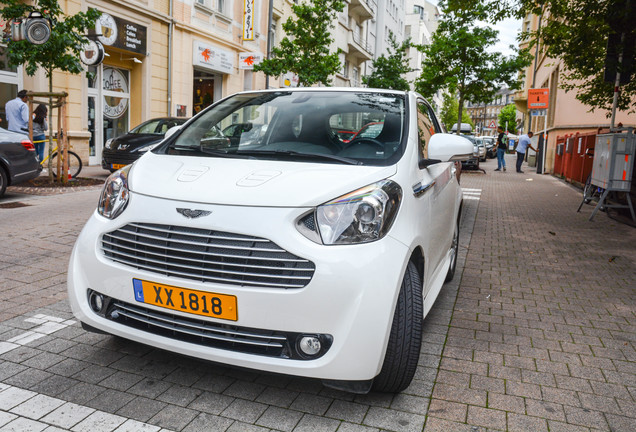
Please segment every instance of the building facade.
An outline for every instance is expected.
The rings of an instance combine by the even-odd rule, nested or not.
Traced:
[[[426,0],[408,0],[405,21],[405,38],[410,38],[412,43],[416,45],[430,45],[432,42],[432,38],[438,26],[438,20],[440,13],[438,7],[434,4]],[[408,52],[409,64],[411,72],[407,73],[406,79],[412,84],[421,75],[423,55],[416,47],[411,47]],[[432,103],[437,112],[441,109],[443,101],[441,91],[433,97]]]
[[[540,43],[539,48],[531,50],[535,58],[530,66],[522,72],[523,88],[515,94],[515,101],[518,110],[523,116],[524,133],[530,130],[536,135],[532,139],[536,144],[542,134],[547,133],[547,144],[545,158],[545,164],[546,172],[554,173],[554,166],[557,138],[578,133],[583,134],[596,131],[600,128],[607,130],[610,126],[610,121],[603,110],[590,111],[590,107],[583,104],[576,99],[575,91],[567,92],[562,89],[564,65],[561,60],[548,57]],[[528,108],[528,90],[534,88],[544,88],[549,90],[549,96],[548,107],[544,115],[532,115]],[[545,15],[541,18],[535,15],[529,15],[524,19],[523,26],[524,31],[535,31],[538,27],[541,19],[546,19]],[[624,112],[617,112],[616,124],[621,123],[625,126],[636,127],[636,114],[628,114]],[[523,47],[528,46],[526,42],[519,45]]]
[[[466,104],[466,109],[475,127],[475,131],[477,135],[496,136],[496,130],[499,120],[499,115],[502,109],[508,105],[514,103],[515,95],[513,91],[506,88],[499,90],[492,101],[488,103],[473,103],[469,101]]]

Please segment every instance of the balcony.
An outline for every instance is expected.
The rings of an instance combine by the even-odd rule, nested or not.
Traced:
[[[368,44],[366,40],[362,38],[359,34],[354,33],[353,31],[349,30],[348,45],[348,55],[354,58],[360,62],[374,59],[373,58],[373,48]]]
[[[366,20],[371,19],[374,17],[375,12],[369,3],[365,0],[350,0],[349,9],[349,14],[354,15],[360,18],[359,22],[362,22]]]

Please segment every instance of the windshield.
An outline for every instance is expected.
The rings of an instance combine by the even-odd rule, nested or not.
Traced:
[[[132,129],[129,133],[140,134],[157,134],[162,135],[166,133],[171,127],[183,124],[188,119],[172,118],[163,118],[150,120],[139,125]]]
[[[405,133],[405,96],[387,93],[335,91],[310,91],[285,91],[238,94],[216,104],[200,114],[162,150],[167,154],[215,157],[241,157],[253,159],[286,160],[332,163],[347,163],[382,166],[390,165],[400,158],[403,152],[402,139]]]

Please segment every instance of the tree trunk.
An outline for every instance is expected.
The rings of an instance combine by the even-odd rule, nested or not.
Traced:
[[[461,134],[461,128],[463,113],[463,109],[464,97],[462,92],[460,89],[459,93],[458,120],[456,134],[459,135]]]
[[[52,98],[53,97],[49,96],[48,107],[48,126],[49,130],[48,145],[48,172],[49,182],[53,183],[54,179],[53,174],[52,158],[51,157],[53,153],[53,125],[52,121],[53,103]],[[52,76],[53,70],[48,68],[47,72],[49,80],[49,93],[52,93],[53,84],[52,81]]]

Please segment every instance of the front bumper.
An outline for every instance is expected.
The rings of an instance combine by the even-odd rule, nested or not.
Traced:
[[[70,302],[74,313],[81,322],[100,330],[159,348],[207,360],[266,371],[333,380],[369,381],[379,373],[383,361],[394,310],[409,252],[407,246],[388,236],[378,242],[349,246],[327,246],[315,244],[300,234],[293,225],[308,209],[286,208],[253,208],[185,203],[147,197],[133,193],[126,212],[113,221],[94,214],[83,229],[73,250],[69,267],[68,287]],[[315,263],[315,271],[310,282],[302,288],[289,289],[233,285],[215,282],[201,282],[139,269],[112,261],[103,253],[101,240],[103,234],[135,222],[204,228],[268,239],[287,251]],[[237,296],[238,321],[231,321],[195,316],[199,323],[230,327],[234,330],[258,333],[329,335],[332,344],[319,358],[307,360],[231,349],[226,346],[210,346],[164,334],[155,334],[108,319],[93,312],[89,305],[88,290],[93,290],[125,304],[141,306],[135,299],[133,278],[193,290]],[[209,217],[186,219],[175,211],[176,207],[192,207],[213,212]],[[149,312],[168,312],[180,319],[189,320],[193,315],[142,303]]]

